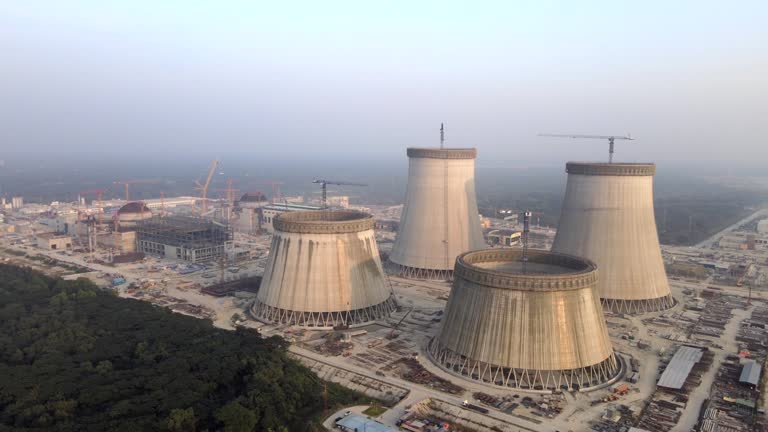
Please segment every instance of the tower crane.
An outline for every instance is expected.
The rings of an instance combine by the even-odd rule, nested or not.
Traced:
[[[522,262],[522,270],[523,274],[527,274],[528,253],[528,249],[530,229],[530,220],[532,215],[531,211],[526,210],[524,213],[524,228],[522,236],[523,245]]]
[[[125,190],[125,200],[128,201],[130,200],[129,190],[129,186],[132,184],[158,183],[158,180],[126,180],[124,181],[114,181],[113,184],[123,185]]]
[[[630,134],[624,135],[591,135],[569,134],[546,134],[542,133],[538,136],[547,137],[558,137],[562,138],[585,139],[601,139],[608,140],[609,146],[609,163],[613,163],[614,145],[614,140],[628,140],[630,141],[635,139]]]
[[[282,199],[282,195],[280,189],[280,185],[285,184],[282,182],[277,182],[271,181],[273,182],[268,182],[264,184],[271,186],[272,190],[271,203],[274,204],[278,202]]]
[[[201,184],[199,180],[195,181],[195,189],[201,191],[202,207],[202,213],[205,213],[207,210],[207,194],[208,188],[210,184],[214,174],[218,166],[219,162],[218,160],[214,160],[209,170],[205,183]]]
[[[323,209],[327,208],[327,185],[357,186],[368,186],[367,184],[335,181],[314,178],[312,183],[321,185],[322,193],[322,207]]]
[[[102,215],[103,211],[102,204],[102,197],[105,190],[103,189],[94,189],[92,190],[81,191],[79,194],[81,196],[86,196],[90,194],[96,195],[98,203],[98,225],[101,226],[102,224]]]
[[[235,200],[235,193],[239,190],[233,188],[234,179],[228,179],[226,183],[227,188],[221,189],[215,189],[215,191],[220,192],[225,192],[226,194],[225,202],[227,211],[226,217],[227,221],[231,221]]]

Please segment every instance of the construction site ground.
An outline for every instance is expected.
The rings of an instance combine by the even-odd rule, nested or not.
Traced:
[[[639,362],[640,377],[625,394],[614,396],[614,390],[623,380],[607,388],[587,393],[565,392],[561,399],[553,400],[546,394],[517,391],[481,384],[445,372],[430,361],[426,352],[427,342],[438,333],[450,288],[446,282],[413,281],[391,276],[390,281],[400,307],[389,319],[369,326],[340,331],[311,331],[284,325],[267,325],[253,320],[247,312],[254,294],[240,291],[234,296],[216,297],[204,294],[199,290],[221,280],[222,268],[214,264],[188,274],[181,274],[175,261],[149,257],[138,263],[110,265],[96,262],[87,254],[68,254],[11,244],[0,237],[0,248],[15,253],[2,253],[5,262],[30,266],[58,276],[71,277],[75,276],[67,266],[74,265],[90,270],[81,275],[125,297],[137,298],[167,307],[177,312],[209,319],[219,328],[234,329],[233,315],[240,316],[239,325],[257,329],[267,336],[278,335],[292,342],[289,350],[301,360],[322,362],[324,368],[337,368],[353,380],[358,377],[408,390],[393,406],[378,417],[379,421],[392,426],[411,407],[429,398],[459,408],[465,400],[489,410],[487,414],[473,412],[472,416],[486,416],[499,424],[499,430],[560,431],[587,431],[609,412],[624,405],[640,413],[655,392],[661,366],[669,349],[690,337],[701,343],[708,340],[714,355],[714,366],[701,376],[701,382],[689,395],[689,401],[672,431],[688,431],[697,421],[702,402],[708,395],[720,362],[728,354],[736,351],[735,334],[742,319],[767,297],[764,291],[752,291],[753,305],[746,309],[734,309],[720,336],[688,335],[681,326],[669,325],[683,319],[684,304],[712,285],[711,281],[671,281],[672,292],[679,304],[672,310],[638,316],[607,316],[609,332],[616,351],[634,358]],[[225,279],[263,275],[266,257],[264,253],[257,259],[237,264],[238,272],[223,271]],[[723,294],[745,298],[749,293],[747,287],[715,286]],[[270,236],[260,236],[249,241],[268,252]],[[44,256],[61,262],[64,267],[43,264],[32,256]],[[123,284],[112,286],[115,277],[125,279]],[[497,407],[487,401],[507,401]],[[390,340],[394,325],[403,320]]]

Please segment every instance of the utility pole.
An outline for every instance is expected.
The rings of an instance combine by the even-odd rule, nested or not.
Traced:
[[[442,149],[444,148],[445,134],[444,127],[444,123],[441,123],[440,134],[440,148]]]

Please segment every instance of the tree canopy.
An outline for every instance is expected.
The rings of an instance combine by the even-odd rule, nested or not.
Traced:
[[[144,302],[120,298],[100,290],[88,280],[66,281],[19,267],[0,265],[0,430],[37,431],[254,431],[302,431],[315,429],[314,421],[323,409],[323,385],[310,371],[286,356],[286,343],[280,338],[263,338],[250,331],[229,332],[215,328],[210,322],[176,314]],[[358,402],[360,395],[329,383],[328,390],[330,404]]]

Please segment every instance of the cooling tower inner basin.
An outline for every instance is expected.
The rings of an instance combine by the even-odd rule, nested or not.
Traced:
[[[261,287],[251,310],[254,316],[265,322],[276,322],[309,327],[326,328],[339,326],[362,325],[387,317],[396,306],[393,294],[386,284],[374,232],[374,220],[371,215],[357,211],[333,210],[283,213],[272,221],[275,229]]]
[[[556,254],[540,251],[529,251],[527,255],[527,261],[523,263],[523,250],[514,250],[506,249],[498,252],[484,251],[466,253],[458,258],[459,263],[468,271],[488,271],[488,274],[495,274],[499,276],[520,276],[537,277],[541,281],[546,281],[548,275],[571,275],[594,272],[596,268],[592,262],[579,258],[560,254]]]
[[[598,273],[596,265],[590,261],[569,255],[534,250],[528,252],[524,267],[522,250],[493,249],[466,253],[458,257],[454,271],[454,280],[440,332],[430,343],[428,350],[433,361],[447,371],[470,379],[501,386],[524,389],[588,389],[610,381],[620,372],[620,365],[613,351],[596,288]]]
[[[508,273],[519,274],[523,272],[523,262],[504,262],[498,261],[496,262],[486,262],[474,264],[480,269],[491,270]],[[545,275],[548,274],[565,274],[570,272],[570,269],[558,266],[544,263],[538,263],[528,262],[525,267],[525,271],[529,274]]]

